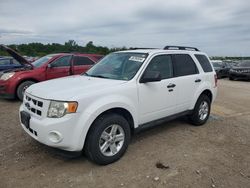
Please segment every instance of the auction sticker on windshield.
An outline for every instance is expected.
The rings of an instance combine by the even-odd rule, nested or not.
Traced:
[[[132,56],[128,59],[132,61],[142,62],[146,59],[142,57]]]

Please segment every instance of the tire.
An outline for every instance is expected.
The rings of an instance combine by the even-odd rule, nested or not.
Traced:
[[[210,113],[211,106],[211,102],[208,96],[203,94],[198,98],[198,99],[196,103],[193,111],[191,115],[189,115],[189,119],[191,123],[192,124],[196,126],[200,126],[205,124],[209,117]]]
[[[24,81],[24,82],[20,84],[17,88],[16,94],[18,99],[21,101],[23,101],[24,91],[31,85],[35,83],[36,82],[30,81]]]
[[[131,135],[130,130],[130,126],[125,118],[117,114],[112,113],[108,113],[103,115],[95,120],[91,127],[87,136],[85,145],[84,149],[85,153],[90,160],[100,165],[106,165],[114,162],[121,158],[125,152],[128,146],[130,139]],[[114,137],[112,137],[112,131],[115,126],[117,126],[116,132],[113,131],[117,135]],[[121,140],[123,133],[123,141],[118,141],[119,139]],[[100,149],[103,148],[103,151]]]
[[[232,80],[233,82],[234,78],[230,76],[229,79],[230,80]]]

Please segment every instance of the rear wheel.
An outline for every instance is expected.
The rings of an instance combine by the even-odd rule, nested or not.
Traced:
[[[205,124],[209,117],[210,113],[211,102],[208,96],[203,94],[198,99],[195,105],[195,107],[192,114],[189,116],[190,122],[194,125],[199,126]]]
[[[85,148],[85,152],[88,157],[94,162],[101,165],[106,165],[114,162],[121,158],[125,152],[128,146],[130,139],[130,126],[125,118],[117,114],[109,113],[111,114],[106,114],[100,117],[94,122],[89,131],[86,141]]]
[[[36,82],[30,81],[24,81],[24,82],[20,84],[17,88],[17,90],[16,94],[19,100],[22,101],[23,101],[23,98],[25,90],[31,85],[35,83]]]
[[[235,79],[231,76],[229,76],[229,80],[233,80]]]

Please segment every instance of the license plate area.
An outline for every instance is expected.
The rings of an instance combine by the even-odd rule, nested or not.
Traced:
[[[31,118],[29,113],[25,112],[26,111],[21,111],[20,114],[21,122],[28,130],[30,127],[30,118]]]

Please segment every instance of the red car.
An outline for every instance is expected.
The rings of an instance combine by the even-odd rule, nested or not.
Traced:
[[[32,63],[29,62],[23,57],[13,50],[5,46],[1,45],[0,47],[6,51],[15,59],[25,67],[12,70],[5,71],[0,73],[0,98],[17,98],[22,101],[24,92],[29,86],[35,83],[47,80],[71,75],[80,74],[85,72],[103,57],[102,55],[93,54],[71,53],[63,53],[51,54],[43,57],[37,60]]]

